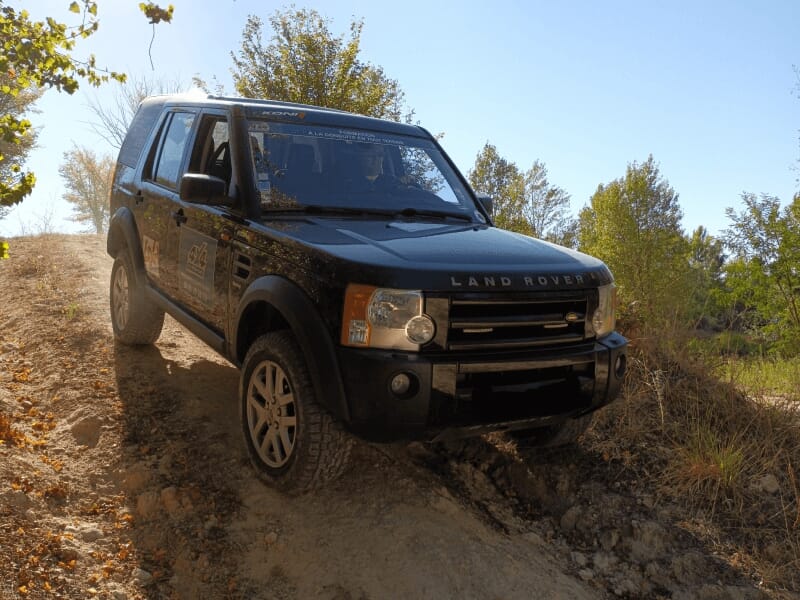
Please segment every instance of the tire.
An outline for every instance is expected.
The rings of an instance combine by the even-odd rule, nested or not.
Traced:
[[[136,284],[132,263],[127,249],[123,249],[115,259],[111,274],[110,289],[110,306],[112,326],[115,338],[126,345],[149,345],[154,343],[158,338],[163,327],[164,317],[164,312],[146,297],[144,288]]]
[[[248,350],[243,364],[240,385],[240,416],[248,455],[260,479],[269,485],[285,493],[298,494],[318,488],[335,479],[342,473],[348,461],[353,439],[341,427],[334,417],[318,405],[307,367],[297,344],[289,331],[278,331],[259,337]]]
[[[511,437],[516,440],[519,447],[524,448],[550,448],[575,444],[590,426],[593,419],[594,413],[588,413],[577,418],[571,419],[559,424],[535,429],[514,431],[510,432]]]

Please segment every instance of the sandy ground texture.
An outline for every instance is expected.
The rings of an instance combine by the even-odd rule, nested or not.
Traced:
[[[314,494],[290,498],[268,489],[253,476],[241,438],[237,406],[238,371],[169,318],[156,346],[135,350],[114,343],[108,313],[108,284],[111,266],[103,238],[95,236],[48,236],[11,240],[11,259],[0,262],[0,598],[232,598],[356,600],[391,598],[465,598],[488,599],[692,598],[730,600],[765,597],[757,583],[706,551],[674,510],[656,502],[641,481],[628,481],[583,448],[520,455],[511,443],[499,437],[434,446],[356,444],[351,465],[339,482]]]

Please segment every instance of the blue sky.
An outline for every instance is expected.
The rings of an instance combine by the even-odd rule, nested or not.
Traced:
[[[679,195],[687,232],[702,224],[715,234],[726,227],[725,207],[739,207],[741,192],[769,193],[789,202],[798,188],[800,101],[794,65],[800,65],[800,1],[617,2],[575,1],[569,3],[529,1],[462,2],[331,0],[313,5],[297,2],[297,7],[313,7],[331,19],[331,30],[346,33],[353,18],[364,18],[361,59],[383,67],[387,75],[398,80],[420,123],[433,132],[444,132],[443,146],[465,174],[486,141],[493,143],[501,154],[525,170],[537,159],[547,164],[550,182],[571,193],[574,213],[586,204],[598,185],[623,176],[628,163],[654,156],[664,176]],[[175,0],[174,23],[157,27],[153,49],[154,73],[146,51],[152,33],[133,0],[99,0],[100,31],[77,47],[76,56],[95,53],[99,65],[133,74],[185,81],[187,90],[195,73],[210,81],[213,75],[232,93],[230,52],[239,48],[242,30],[249,13],[265,20],[284,4],[250,0]],[[29,165],[39,177],[36,192],[0,224],[0,236],[36,231],[45,219],[62,231],[78,231],[63,200],[58,168],[63,154],[74,142],[101,151],[111,151],[86,123],[93,118],[87,107],[90,97],[105,102],[113,100],[113,84],[97,90],[86,85],[72,97],[48,91],[39,103],[40,148],[32,153]],[[68,0],[39,0],[21,3],[11,0],[11,6],[25,5],[34,17],[69,19]]]

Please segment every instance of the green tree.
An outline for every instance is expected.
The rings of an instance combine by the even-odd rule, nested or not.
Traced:
[[[797,342],[800,328],[800,194],[796,194],[791,204],[782,209],[778,197],[743,193],[741,197],[745,208],[738,213],[732,208],[726,209],[726,214],[732,225],[724,231],[724,242],[736,259],[725,269],[729,303],[741,305],[756,320],[749,324],[759,325],[769,339],[782,341],[780,346],[796,351],[800,346]]]
[[[29,128],[12,143],[0,138],[0,185],[13,185],[31,149],[35,147],[38,133],[35,129]],[[18,90],[16,95],[0,93],[0,115],[9,115],[20,121],[26,113],[33,112],[35,103],[41,95],[42,89],[33,86],[28,88]],[[0,72],[0,89],[10,88],[13,81],[8,73]],[[10,207],[0,205],[0,220],[4,217]]]
[[[543,162],[536,160],[524,176],[524,204],[523,213],[528,225],[528,235],[564,245],[574,246],[576,241],[577,221],[569,214],[570,196],[565,190],[549,183],[547,176],[547,169]]]
[[[109,216],[109,197],[114,166],[114,160],[109,156],[98,157],[92,150],[84,147],[73,146],[71,150],[64,153],[59,172],[64,181],[65,191],[62,197],[73,206],[74,220],[83,223],[88,223],[94,233],[106,233]]]
[[[73,0],[69,5],[69,11],[81,15],[80,23],[72,26],[59,22],[54,17],[48,17],[43,21],[32,20],[27,10],[17,10],[0,0],[0,72],[9,76],[0,86],[0,95],[14,97],[32,88],[54,88],[60,92],[75,93],[81,80],[95,86],[112,79],[124,82],[124,74],[98,68],[93,54],[82,60],[72,56],[77,42],[94,34],[100,25],[97,16],[98,3],[93,0]],[[0,168],[11,173],[10,177],[0,176],[0,206],[11,206],[21,201],[30,194],[35,183],[35,174],[24,170],[24,158],[0,155]],[[4,112],[0,117],[0,140],[6,144],[23,145],[30,134],[32,124],[23,115]],[[164,9],[153,3],[140,3],[139,7],[152,24],[171,20],[173,6]]]
[[[263,40],[263,23],[259,17],[250,15],[243,31],[241,48],[237,54],[231,53],[234,65],[232,70],[235,89],[243,96],[294,102],[339,109],[375,117],[401,120],[404,96],[397,81],[386,76],[382,68],[362,61],[359,57],[363,21],[351,21],[349,37],[333,35],[329,27],[330,22],[313,9],[292,9],[277,11],[268,19],[273,33],[267,45]]]
[[[681,227],[682,214],[678,202],[678,196],[666,180],[662,179],[653,157],[649,156],[646,162],[629,164],[624,177],[599,187],[579,216],[579,246],[581,250],[604,260],[615,275],[620,297],[620,313],[623,318],[634,319],[646,329],[686,318],[686,297],[689,284],[688,244]]]
[[[691,286],[691,316],[697,323],[710,325],[719,323],[724,317],[725,308],[721,303],[723,288],[723,268],[725,264],[725,257],[723,241],[709,234],[708,230],[702,225],[697,227],[688,239],[689,251],[689,263]]]
[[[525,214],[525,185],[524,178],[517,166],[499,155],[495,146],[487,142],[476,157],[475,164],[468,174],[468,179],[472,188],[479,193],[491,196],[493,200],[493,220],[498,227],[526,234],[530,230]]]

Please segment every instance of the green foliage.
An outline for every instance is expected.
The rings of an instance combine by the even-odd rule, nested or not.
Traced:
[[[528,229],[524,214],[524,180],[517,166],[499,155],[495,146],[487,142],[477,156],[473,167],[468,174],[469,181],[473,189],[480,193],[489,195],[493,198],[494,206],[493,220],[498,227],[522,233]]]
[[[58,91],[73,94],[78,88],[81,79],[94,86],[110,80],[124,81],[125,74],[98,68],[93,54],[84,60],[77,59],[72,54],[78,41],[89,37],[98,30],[97,2],[92,0],[72,1],[68,11],[81,15],[80,24],[68,25],[48,16],[42,21],[32,20],[27,10],[17,11],[0,0],[0,72],[8,76],[0,84],[0,96],[15,98],[26,90],[42,88],[54,88]],[[19,202],[31,193],[35,180],[34,174],[23,170],[24,156],[19,155],[5,166],[6,156],[0,155],[0,164],[10,175],[0,177],[0,206],[10,206]],[[7,144],[25,144],[31,135],[31,122],[14,113],[5,113],[0,118],[0,140]],[[169,21],[172,16],[172,7],[162,13],[154,12],[158,7],[151,3],[141,8],[148,18]]]
[[[570,196],[562,189],[551,184],[547,177],[547,167],[537,159],[526,173],[521,172],[516,164],[500,156],[495,146],[487,142],[476,158],[475,163],[468,176],[471,186],[480,193],[492,196],[494,203],[493,221],[499,227],[568,246],[575,246],[576,222],[568,213]]]
[[[110,192],[114,166],[114,160],[109,156],[97,157],[93,151],[87,148],[75,146],[69,151],[64,153],[63,162],[59,168],[59,172],[64,181],[65,192],[62,197],[72,205],[75,214],[74,219],[79,222],[89,223],[94,233],[105,233],[109,217],[109,211],[108,200]]]
[[[727,360],[722,369],[723,378],[733,381],[747,393],[753,396],[760,397],[766,396],[783,398],[789,400],[800,401],[800,357],[785,358],[777,356],[754,356]]]
[[[333,35],[329,28],[329,21],[312,9],[292,9],[276,11],[269,20],[273,33],[269,43],[265,45],[262,39],[262,20],[256,16],[249,16],[243,32],[241,48],[238,55],[231,53],[234,64],[233,77],[236,90],[243,96],[294,102],[339,109],[375,117],[401,120],[404,95],[397,81],[387,77],[381,68],[361,61],[359,57],[363,21],[352,21],[349,38]]]
[[[651,155],[643,164],[628,164],[625,177],[599,187],[579,216],[579,233],[580,249],[603,260],[614,273],[619,291],[621,317],[635,320],[646,328],[657,329],[667,323],[683,323],[687,316],[687,297],[690,283],[688,254],[689,245],[681,229],[682,214],[678,202],[678,196],[665,180],[661,178],[657,164]]]
[[[169,23],[172,19],[174,11],[174,6],[170,4],[165,10],[156,4],[149,2],[147,3],[139,3],[139,9],[143,12],[149,23],[155,25],[163,21]]]
[[[719,326],[726,322],[725,315],[725,309],[722,297],[723,285],[723,267],[725,263],[725,257],[722,240],[710,235],[704,226],[698,226],[688,239],[689,251],[689,264],[691,285],[690,308],[690,316],[698,325],[713,326]]]
[[[759,328],[774,344],[775,349],[795,354],[800,348],[798,337],[800,333],[800,232],[800,195],[796,195],[792,203],[782,209],[778,198],[762,194],[742,193],[744,208],[739,214],[729,207],[725,212],[732,224],[724,233],[725,244],[734,253],[734,258],[725,268],[725,298],[729,306],[734,308],[738,319],[746,326]]]

